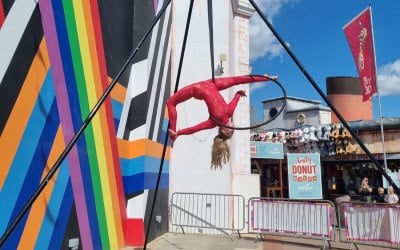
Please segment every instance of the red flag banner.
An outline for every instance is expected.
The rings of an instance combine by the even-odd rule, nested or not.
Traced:
[[[376,73],[374,49],[372,28],[371,15],[370,7],[368,7],[347,24],[343,28],[345,34],[349,44],[358,72],[363,94],[363,102],[369,100],[372,95],[377,92],[376,77]]]

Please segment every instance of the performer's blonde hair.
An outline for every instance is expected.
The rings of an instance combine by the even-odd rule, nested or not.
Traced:
[[[214,141],[212,147],[211,168],[222,168],[222,164],[223,164],[227,163],[230,159],[230,149],[227,140],[231,138],[232,136],[233,135],[227,136],[225,134],[221,133],[221,129],[219,129],[219,132],[217,136],[215,136]]]

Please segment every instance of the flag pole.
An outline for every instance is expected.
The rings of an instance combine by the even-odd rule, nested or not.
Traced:
[[[385,146],[384,130],[383,126],[383,122],[382,109],[380,93],[379,88],[377,82],[378,82],[377,73],[375,45],[374,37],[373,20],[372,13],[372,9],[371,5],[369,5],[369,9],[371,14],[371,24],[372,36],[373,46],[375,65],[375,74],[377,93],[378,102],[380,121],[380,127],[381,133],[382,147],[384,163],[384,168],[386,172],[388,172],[387,163],[386,151]],[[384,179],[384,187],[388,188],[388,183],[386,179]]]

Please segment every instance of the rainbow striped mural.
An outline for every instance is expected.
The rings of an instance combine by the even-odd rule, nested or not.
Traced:
[[[0,235],[6,231],[80,127],[110,82],[124,63],[155,13],[159,1],[138,0],[110,2],[91,0],[44,0],[34,1],[18,0],[12,1],[0,0],[0,202]],[[100,109],[52,179],[5,243],[4,249],[56,249],[67,248],[73,239],[79,241],[79,247],[85,249],[119,249],[133,242],[127,239],[135,238],[134,242],[140,246],[149,206],[141,206],[152,201],[167,125],[164,103],[170,92],[169,83],[169,67],[169,42],[170,17],[167,13],[162,19],[141,52],[121,78],[112,93]],[[158,205],[166,216],[168,191],[168,151],[161,180],[161,198]],[[167,230],[166,224],[152,232],[152,239]],[[140,204],[140,208],[128,213]]]

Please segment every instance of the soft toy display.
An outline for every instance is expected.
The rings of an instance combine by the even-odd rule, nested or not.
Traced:
[[[358,146],[352,143],[352,137],[350,132],[342,124],[338,123],[337,124],[314,126],[304,126],[301,128],[297,128],[293,130],[286,131],[271,131],[263,132],[264,134],[270,136],[262,136],[258,137],[260,141],[281,142],[280,143],[284,144],[286,152],[295,153],[319,153],[323,156],[331,156],[337,154],[355,154],[358,150]],[[254,138],[255,134],[251,136]]]

